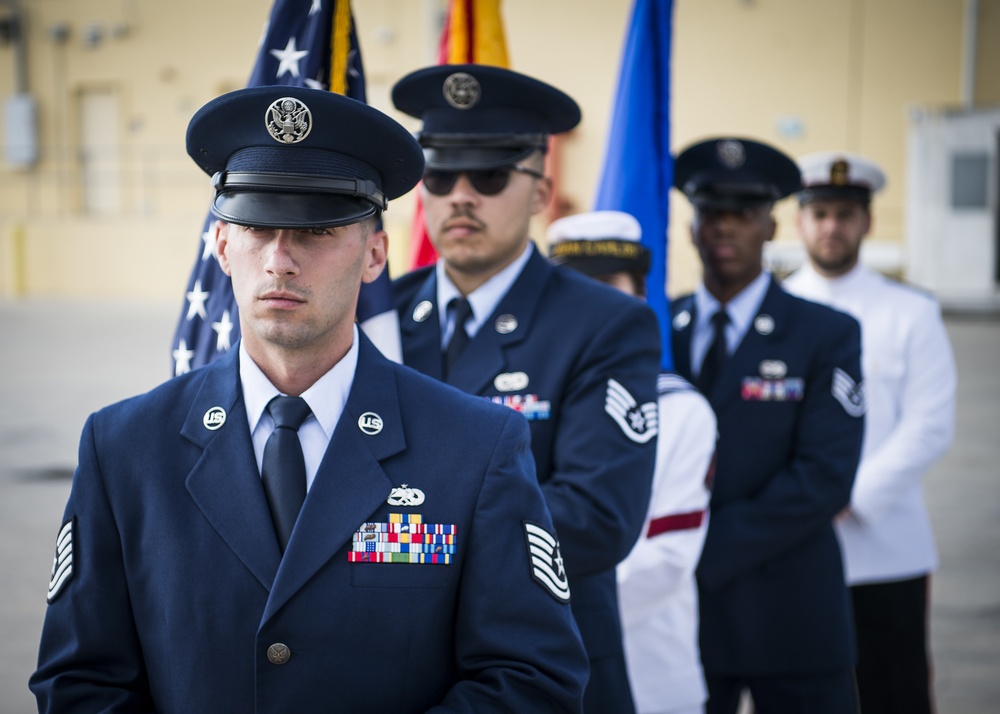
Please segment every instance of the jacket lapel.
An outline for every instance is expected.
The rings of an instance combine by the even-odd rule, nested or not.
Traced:
[[[760,361],[773,357],[772,344],[781,339],[784,331],[788,329],[787,310],[787,297],[772,278],[762,303],[736,350],[726,362],[714,386],[710,401],[717,414],[741,394],[743,377],[758,374]],[[760,318],[770,318],[771,330],[760,329]]]
[[[280,553],[254,455],[244,403],[239,385],[238,350],[233,349],[228,356],[206,367],[200,391],[193,402],[181,431],[182,436],[204,449],[203,454],[187,477],[186,486],[190,495],[214,529],[265,588],[270,589],[278,567]],[[220,407],[225,411],[225,422],[215,430],[205,425],[205,414]]]
[[[402,484],[392,484],[379,462],[405,449],[405,436],[392,366],[362,334],[358,364],[348,400],[303,506],[278,571],[262,622],[275,613],[350,541],[360,525],[387,500],[392,488]],[[367,414],[378,415],[383,427],[377,434],[366,434],[359,426],[360,417]]]
[[[676,371],[694,384],[691,361],[691,342],[694,326],[697,316],[695,308],[695,301],[691,295],[677,300],[674,306],[671,324],[672,336],[672,354]]]
[[[442,379],[441,337],[440,320],[437,305],[437,287],[435,271],[432,269],[411,302],[400,316],[400,327],[402,339],[404,364],[438,380]],[[429,313],[425,307],[417,309],[424,301],[430,304]]]
[[[553,268],[534,246],[531,255],[520,274],[506,294],[501,299],[493,313],[482,325],[476,335],[460,354],[449,372],[446,382],[468,393],[481,394],[493,380],[507,365],[505,350],[523,340],[528,335],[543,293],[547,285]]]

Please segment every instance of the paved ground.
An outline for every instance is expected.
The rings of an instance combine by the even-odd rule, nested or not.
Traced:
[[[148,389],[169,376],[169,346],[178,304],[119,304],[110,302],[0,301],[0,634],[0,714],[18,714],[35,710],[25,683],[34,665],[55,536],[70,483],[80,429],[89,412],[113,401]],[[948,318],[959,366],[960,382],[958,437],[952,450],[928,478],[928,498],[939,541],[943,566],[934,580],[932,622],[939,714],[994,714],[1000,710],[1000,358],[1000,318]]]

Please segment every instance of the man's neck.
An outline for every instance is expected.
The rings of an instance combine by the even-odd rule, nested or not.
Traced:
[[[819,265],[810,259],[810,264],[815,273],[826,279],[832,280],[843,277],[853,271],[858,266],[858,261],[856,257],[855,260],[845,267],[839,267],[831,269]]]
[[[720,304],[724,305],[738,295],[748,286],[761,274],[762,269],[748,279],[742,279],[738,281],[724,281],[714,280],[711,276],[705,275],[703,281],[706,289]]]
[[[270,344],[244,340],[247,353],[271,383],[283,394],[291,396],[299,396],[336,365],[347,354],[353,343],[353,331],[345,344],[339,344],[319,350],[291,350]]]

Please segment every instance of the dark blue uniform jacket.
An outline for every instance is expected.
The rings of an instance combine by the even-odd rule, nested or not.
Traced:
[[[718,419],[719,440],[708,534],[698,569],[702,658],[708,672],[723,674],[782,674],[840,669],[853,662],[852,621],[839,548],[832,520],[848,503],[860,454],[863,430],[859,324],[852,317],[790,295],[772,281],[754,322],[720,374],[709,399]],[[691,380],[690,341],[696,314],[692,296],[675,300],[672,342],[678,372]]]
[[[629,712],[631,706],[618,617],[614,566],[626,556],[640,533],[649,499],[655,454],[656,386],[659,368],[659,332],[653,312],[641,302],[568,269],[554,267],[535,249],[524,269],[450,371],[446,383],[521,411],[529,421],[536,472],[560,539],[572,589],[572,609],[580,627],[593,669],[587,697],[589,711]],[[441,343],[434,268],[424,268],[394,281],[395,302],[400,317],[404,363],[440,380],[442,374]],[[610,414],[617,413],[627,427]]]
[[[357,373],[346,406],[282,558],[254,457],[240,385],[236,350],[212,365],[177,378],[147,394],[99,411],[87,421],[66,517],[74,520],[74,574],[48,607],[37,670],[31,682],[43,712],[385,712],[579,712],[588,664],[569,606],[533,579],[525,522],[554,530],[533,473],[526,424],[512,413],[455,391],[385,359],[362,335]],[[423,523],[453,527],[454,555],[451,564],[348,562],[353,540],[366,535],[365,523],[386,524],[392,514],[421,515]],[[391,491],[404,485],[425,495],[419,506],[388,505]],[[283,664],[273,664],[266,653],[275,642],[288,646],[292,656]],[[227,412],[221,428],[204,417],[215,406]]]

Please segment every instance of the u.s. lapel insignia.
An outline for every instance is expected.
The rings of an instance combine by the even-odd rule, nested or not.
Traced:
[[[412,315],[413,321],[421,323],[427,320],[433,310],[433,304],[428,300],[424,300],[417,304],[414,309]]]
[[[683,310],[673,317],[672,323],[673,329],[679,331],[687,327],[691,321],[691,315],[689,311]]]
[[[226,422],[226,412],[221,406],[215,406],[206,411],[203,418],[203,425],[210,430],[217,430]]]
[[[832,386],[832,394],[851,417],[861,417],[866,411],[866,393],[864,381],[856,382],[844,371],[839,368],[835,368],[833,373]]]
[[[787,373],[787,367],[786,363],[780,360],[762,360],[759,366],[760,375],[765,378],[772,379],[782,379]]]
[[[62,593],[74,574],[73,541],[75,519],[71,518],[61,528],[57,537],[56,547],[47,594],[47,601],[50,605]]]
[[[529,377],[524,371],[497,374],[493,383],[498,392],[509,392],[520,391],[527,388],[529,384]]]
[[[523,524],[529,556],[531,577],[559,602],[570,602],[570,589],[558,540],[542,526],[525,520]]]
[[[495,323],[495,329],[498,334],[509,334],[515,331],[518,325],[517,318],[513,315],[509,314],[505,314],[498,317]]]
[[[392,489],[387,500],[388,504],[394,506],[408,506],[415,507],[424,503],[425,499],[425,495],[423,491],[419,489],[410,487],[405,483],[398,487]]]
[[[375,435],[381,432],[384,425],[382,419],[378,414],[371,412],[365,412],[358,418],[358,425],[361,431],[367,435]]]
[[[759,334],[765,336],[771,334],[775,328],[775,321],[770,315],[764,314],[759,314],[754,321],[754,328]]]
[[[609,379],[607,385],[605,408],[606,413],[618,424],[624,434],[632,441],[642,444],[649,442],[658,433],[658,414],[656,402],[650,402],[640,405],[622,384],[613,379]]]

